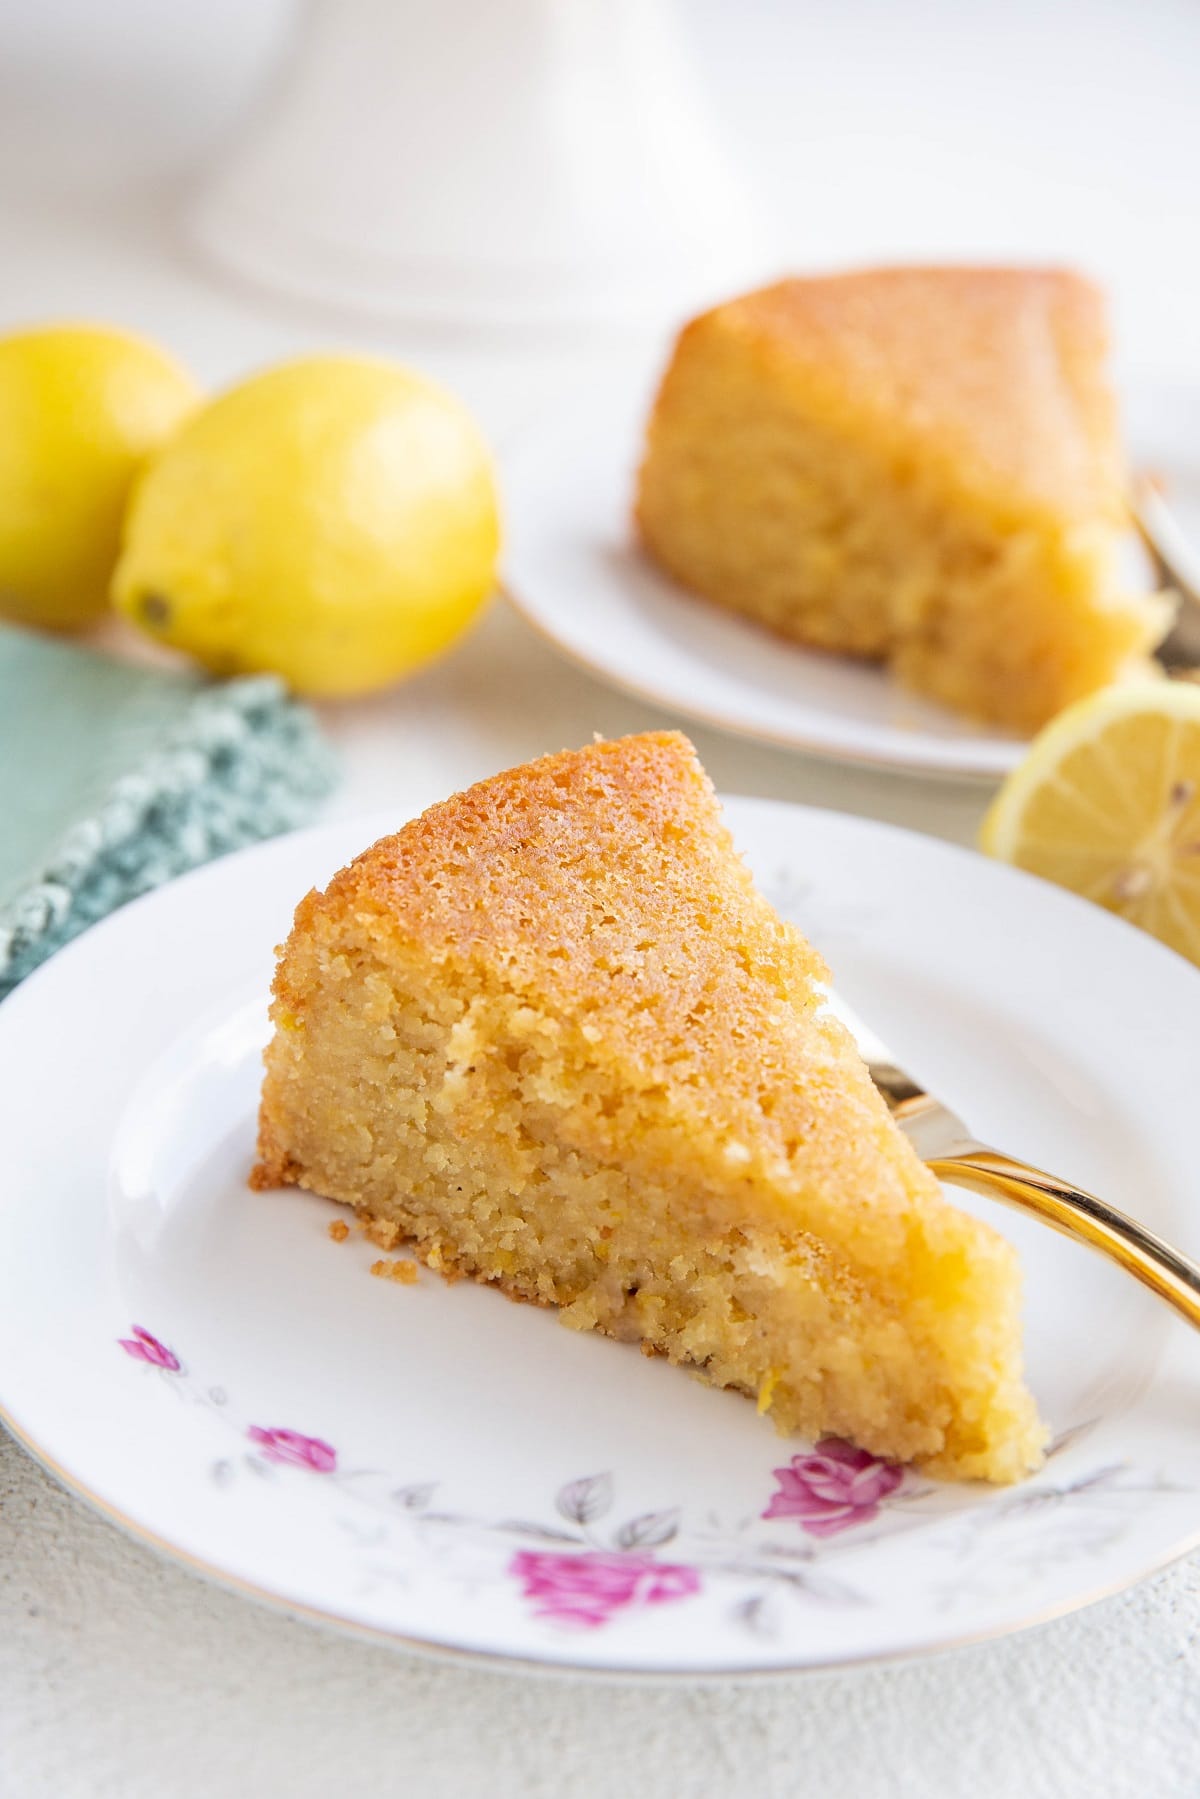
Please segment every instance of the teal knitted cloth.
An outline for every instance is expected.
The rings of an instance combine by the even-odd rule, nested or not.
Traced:
[[[124,902],[216,856],[305,823],[334,782],[334,763],[308,710],[292,701],[274,676],[210,683],[197,676],[140,669],[51,638],[0,626],[0,997],[61,945]]]

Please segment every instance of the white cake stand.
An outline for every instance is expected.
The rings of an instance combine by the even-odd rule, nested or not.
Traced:
[[[263,285],[358,311],[465,326],[543,328],[660,321],[771,273],[759,211],[725,163],[692,77],[671,0],[309,0],[273,89],[206,182],[190,217],[192,235],[213,258]]]

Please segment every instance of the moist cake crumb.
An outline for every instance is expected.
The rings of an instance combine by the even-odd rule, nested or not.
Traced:
[[[329,1223],[327,1230],[328,1236],[335,1242],[344,1242],[350,1234],[349,1226],[345,1220],[337,1219]]]
[[[386,1249],[402,1241],[430,1268],[491,1283],[511,1297],[559,1309],[564,1322],[643,1346],[763,1405],[778,1430],[847,1437],[872,1453],[956,1476],[1012,1481],[1038,1464],[1044,1435],[1021,1374],[1020,1269],[1000,1233],[951,1205],[891,1118],[850,1038],[824,1006],[825,963],[754,887],[692,746],[678,733],[649,733],[546,758],[478,784],[377,844],[301,904],[277,969],[259,1129],[259,1186],[298,1184],[356,1209],[369,1239]],[[380,1260],[373,1273],[407,1283],[416,1268]]]
[[[1164,598],[1138,593],[1123,564],[1126,473],[1107,368],[1104,296],[1081,276],[1054,269],[888,268],[782,282],[719,306],[685,326],[662,383],[648,428],[635,520],[647,552],[683,586],[796,642],[888,663],[903,683],[972,716],[1027,732],[1038,728],[1065,706],[1141,665],[1170,623]]]
[[[361,1222],[360,1228],[363,1234],[377,1247],[385,1251],[390,1251],[395,1248],[403,1233],[399,1224],[387,1219],[378,1217],[370,1217]]]
[[[393,1261],[380,1259],[371,1264],[370,1273],[374,1276],[407,1285],[416,1284],[419,1278],[416,1264],[412,1261],[400,1259]]]

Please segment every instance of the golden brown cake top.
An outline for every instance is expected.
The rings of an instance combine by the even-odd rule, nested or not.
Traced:
[[[1104,297],[1094,285],[1067,270],[914,266],[785,281],[722,305],[685,328],[687,334],[731,333],[760,357],[773,379],[792,388],[804,406],[856,433],[870,432],[901,469],[916,454],[952,466],[958,482],[992,499],[1079,519],[1122,516],[1123,471],[1114,400],[1104,372],[1108,345]]]
[[[296,932],[352,921],[361,934],[454,971],[474,970],[475,982],[522,997],[539,1014],[578,1024],[591,1018],[604,1055],[638,1067],[645,1078],[667,1082],[703,1068],[719,1109],[737,1093],[742,1103],[771,1081],[793,1087],[799,1069],[769,1062],[798,1052],[762,1026],[765,1015],[777,1011],[795,1022],[819,1001],[813,984],[826,976],[821,958],[756,890],[724,823],[710,782],[686,737],[670,732],[638,735],[551,756],[496,776],[446,801],[365,852],[336,877],[324,894],[310,894],[297,911]],[[279,970],[284,1002],[304,1000],[286,993],[287,958]]]
[[[370,912],[395,933],[435,955],[486,950],[490,966],[505,968],[515,978],[553,984],[561,997],[613,999],[635,981],[639,995],[652,983],[666,991],[683,969],[714,964],[727,934],[739,935],[749,919],[762,928],[763,974],[778,956],[792,957],[801,946],[803,975],[823,972],[821,961],[759,896],[721,818],[719,802],[689,740],[678,732],[639,734],[555,754],[498,774],[445,801],[364,852],[336,877],[324,895],[310,895],[300,910]]]

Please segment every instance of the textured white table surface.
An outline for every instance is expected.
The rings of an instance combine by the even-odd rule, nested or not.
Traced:
[[[249,1605],[154,1557],[62,1491],[0,1435],[0,1799],[200,1799],[200,1795],[626,1795],[971,1795],[978,1799],[1200,1794],[1200,1564],[1185,1564],[1122,1596],[1038,1631],[933,1661],[827,1677],[702,1687],[616,1686],[491,1673],[340,1639]],[[947,1],[891,9],[863,0],[840,8],[696,3],[696,30],[726,111],[785,216],[791,261],[992,254],[1082,260],[1113,287],[1127,362],[1200,374],[1200,256],[1193,223],[1200,12],[1183,4],[1085,5],[962,8]],[[0,324],[62,314],[104,316],[160,334],[212,382],[301,347],[354,340],[409,356],[457,387],[503,446],[568,380],[613,352],[575,344],[549,354],[429,340],[299,314],[221,285],[190,261],[172,228],[181,185],[255,73],[284,6],[212,0],[203,9],[8,0],[0,25]],[[500,605],[448,662],[390,696],[325,712],[347,765],[336,816],[400,803],[415,809],[469,780],[544,750],[673,720],[568,668]],[[849,772],[693,730],[702,757],[721,788],[842,807],[968,842],[983,802],[979,792]]]

